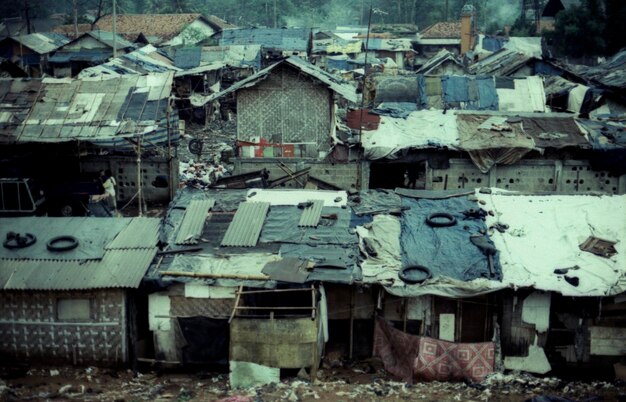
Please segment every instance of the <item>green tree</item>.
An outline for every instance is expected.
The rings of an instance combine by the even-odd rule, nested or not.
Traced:
[[[607,55],[613,54],[626,46],[626,30],[624,27],[624,21],[626,21],[626,2],[623,0],[605,0],[605,6],[606,24],[605,28],[606,48]]]
[[[558,54],[575,57],[594,56],[605,54],[606,47],[605,32],[606,23],[600,0],[585,0],[581,5],[572,7],[566,10],[560,12],[557,16],[554,31],[545,33],[549,43],[554,47]]]

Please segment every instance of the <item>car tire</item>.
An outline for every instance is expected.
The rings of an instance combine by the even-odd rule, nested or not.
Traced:
[[[457,223],[456,218],[452,215],[448,213],[442,212],[438,212],[440,213],[435,213],[431,214],[426,218],[426,222],[429,226],[434,227],[447,227],[455,225]],[[438,218],[445,218],[447,221],[442,221],[436,220]]]
[[[432,278],[432,273],[429,268],[421,265],[411,265],[413,266],[408,266],[402,269],[399,273],[399,278],[404,282],[408,284],[418,284],[423,282],[431,278]],[[423,278],[416,279],[410,275],[410,271],[417,271],[422,273]]]
[[[49,251],[57,252],[68,251],[78,247],[79,243],[79,240],[73,236],[69,235],[65,235],[63,236],[58,236],[53,238],[49,240],[46,246]]]

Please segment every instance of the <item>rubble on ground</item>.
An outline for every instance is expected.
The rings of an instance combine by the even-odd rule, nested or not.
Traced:
[[[509,402],[531,400],[553,400],[546,397],[557,397],[569,400],[587,400],[591,398],[606,400],[624,400],[626,396],[626,384],[622,381],[569,382],[553,377],[538,377],[522,373],[495,373],[489,376],[481,383],[445,382],[416,383],[412,385],[397,381],[389,376],[373,358],[338,367],[319,369],[315,383],[296,374],[277,383],[242,389],[232,389],[228,382],[228,374],[215,372],[181,373],[151,371],[141,372],[90,367],[33,368],[15,377],[3,372],[0,382],[0,400],[5,401],[34,399],[39,400],[146,401],[195,401],[216,400],[226,402],[263,401],[360,401],[364,400],[389,401],[403,400],[408,401],[468,401],[505,400]]]

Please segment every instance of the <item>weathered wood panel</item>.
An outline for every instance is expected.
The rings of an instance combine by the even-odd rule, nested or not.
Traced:
[[[307,367],[315,364],[317,358],[318,320],[312,320],[308,318],[296,319],[249,319],[235,318],[231,324],[230,329],[230,360],[237,361],[251,362],[272,367],[287,368],[296,368]]]
[[[598,326],[589,328],[591,336],[591,354],[594,355],[617,356],[626,355],[626,328],[610,327],[596,327]]]

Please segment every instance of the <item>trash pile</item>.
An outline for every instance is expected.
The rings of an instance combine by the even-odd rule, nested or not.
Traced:
[[[179,162],[179,182],[183,185],[200,189],[206,189],[222,177],[230,175],[230,173],[225,165],[216,163],[205,162],[196,162],[192,159],[187,162]]]
[[[33,400],[152,401],[205,401],[209,400],[225,402],[282,401],[325,401],[338,402],[370,400],[383,401],[423,401],[427,400],[450,401],[477,401],[496,400],[545,402],[549,401],[622,400],[626,397],[626,387],[623,381],[604,382],[600,381],[570,382],[552,377],[536,377],[528,374],[513,372],[507,374],[495,373],[489,376],[481,383],[447,382],[422,382],[411,385],[393,380],[376,359],[369,359],[352,363],[330,361],[317,372],[317,381],[311,382],[308,375],[304,370],[296,376],[283,376],[280,382],[246,388],[234,389],[229,385],[228,374],[223,372],[196,372],[148,371],[144,372],[91,367],[29,367],[25,364],[20,366],[21,370],[8,371],[0,367],[0,400]]]

